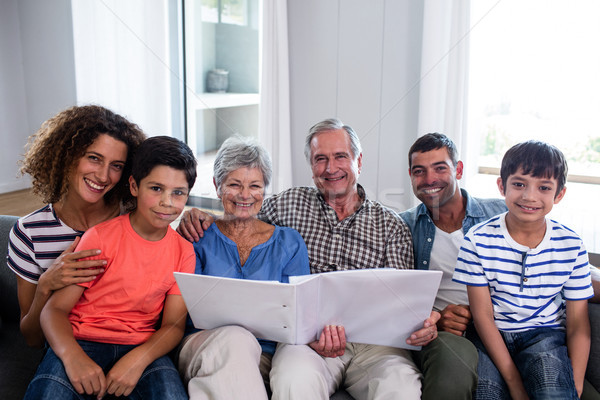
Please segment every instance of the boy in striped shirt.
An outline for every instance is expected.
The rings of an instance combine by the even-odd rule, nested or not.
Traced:
[[[475,226],[467,233],[460,250],[453,280],[466,284],[476,332],[472,329],[466,334],[479,349],[477,398],[512,399],[540,398],[575,399],[581,395],[590,344],[590,330],[586,300],[593,296],[587,254],[581,239],[572,230],[546,217],[553,207],[564,197],[566,189],[567,164],[561,151],[551,145],[537,141],[527,141],[511,147],[503,158],[498,186],[506,202],[509,211]]]

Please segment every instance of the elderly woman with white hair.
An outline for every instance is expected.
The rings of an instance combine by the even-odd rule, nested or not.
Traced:
[[[231,278],[288,282],[289,276],[310,274],[307,250],[300,233],[290,228],[276,226],[260,221],[256,217],[261,208],[266,188],[270,182],[272,174],[271,160],[265,149],[250,139],[236,135],[226,140],[218,151],[214,164],[214,182],[218,196],[223,203],[224,215],[210,225],[200,240],[194,244],[196,255],[196,273]],[[180,347],[178,365],[191,399],[267,399],[269,370],[276,343],[255,338],[252,333],[239,326],[225,326],[208,330],[195,330],[188,316],[187,334]]]

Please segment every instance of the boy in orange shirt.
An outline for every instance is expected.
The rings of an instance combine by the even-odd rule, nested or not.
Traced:
[[[106,394],[137,399],[186,399],[187,395],[172,361],[166,356],[181,340],[185,326],[186,308],[174,278],[173,271],[194,273],[195,257],[192,245],[170,228],[170,223],[176,219],[182,211],[196,178],[196,160],[188,146],[176,139],[168,137],[153,137],[142,143],[137,152],[129,181],[131,192],[138,202],[135,211],[98,225],[86,231],[77,249],[101,249],[101,255],[95,257],[106,260],[105,272],[91,282],[68,286],[54,293],[42,311],[41,324],[50,347],[27,391],[25,399],[63,399],[89,397],[101,398]]]

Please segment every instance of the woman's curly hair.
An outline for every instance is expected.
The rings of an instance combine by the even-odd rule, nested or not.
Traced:
[[[68,181],[70,174],[86,151],[99,135],[106,134],[126,144],[128,151],[126,163],[120,181],[104,197],[107,204],[114,204],[120,201],[125,205],[131,203],[131,196],[128,185],[128,179],[131,173],[131,162],[135,151],[145,138],[144,134],[137,125],[103,107],[95,105],[73,106],[61,112],[43,123],[40,129],[29,138],[27,149],[20,170],[21,174],[29,174],[32,178],[33,192],[41,197],[45,203],[55,203],[62,199],[68,190]]]

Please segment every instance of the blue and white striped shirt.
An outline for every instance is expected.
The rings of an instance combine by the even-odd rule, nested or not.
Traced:
[[[76,237],[81,236],[83,232],[72,229],[63,223],[57,216],[50,204],[30,214],[19,219],[11,231],[9,237],[7,264],[14,272],[26,281],[36,284],[41,274],[52,265],[55,259],[59,257],[66,248],[74,241]]]
[[[565,300],[584,300],[593,296],[587,253],[581,239],[570,229],[546,217],[546,234],[537,248],[531,249],[516,242],[510,236],[506,227],[505,213],[473,227],[466,235],[458,255],[457,265],[453,277],[453,281],[474,286],[489,286],[493,307],[495,323],[499,330],[518,332],[540,327],[564,328],[566,315]]]

